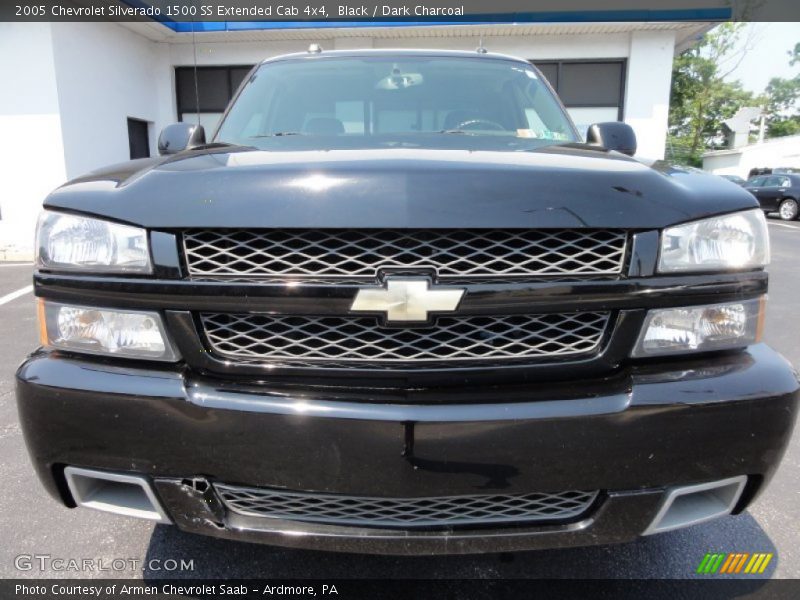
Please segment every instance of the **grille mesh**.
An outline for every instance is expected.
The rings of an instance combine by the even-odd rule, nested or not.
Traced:
[[[624,231],[608,230],[302,230],[187,230],[182,235],[188,271],[191,277],[283,277],[375,277],[380,269],[435,269],[440,277],[468,277],[564,275],[616,275],[622,272],[627,236]]]
[[[214,313],[200,313],[200,320],[213,352],[229,358],[286,361],[315,361],[391,363],[404,362],[564,357],[592,353],[598,349],[610,317],[609,311],[528,315],[439,317],[433,325],[424,327],[396,328],[380,326],[374,317],[325,317]]]
[[[264,488],[249,488],[216,484],[215,489],[228,509],[241,515],[344,525],[383,527],[440,527],[575,519],[587,511],[598,496],[599,491],[566,491],[555,493],[536,493],[521,495],[474,495],[400,499],[291,492]]]

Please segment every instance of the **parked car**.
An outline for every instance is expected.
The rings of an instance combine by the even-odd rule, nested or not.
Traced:
[[[163,156],[104,168],[69,182],[48,196],[38,228],[35,280],[41,345],[17,371],[17,400],[29,452],[44,487],[61,502],[174,524],[184,531],[240,540],[348,552],[415,554],[503,551],[620,542],[742,512],[769,482],[789,441],[798,407],[798,381],[788,362],[762,342],[769,247],[765,217],[751,194],[705,174],[635,161],[636,137],[628,124],[603,123],[590,126],[585,144],[543,75],[526,60],[479,52],[381,51],[312,52],[267,59],[246,78],[209,143],[201,126],[182,123],[165,128],[158,143]]]
[[[719,175],[723,178],[728,180],[741,186],[745,186],[746,182],[746,180],[736,175]]]
[[[749,179],[744,187],[757,198],[761,207],[766,213],[777,212],[783,220],[794,220],[798,217],[800,196],[800,175],[794,174],[775,174],[758,176]]]

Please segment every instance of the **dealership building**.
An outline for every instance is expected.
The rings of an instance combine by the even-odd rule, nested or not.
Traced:
[[[306,23],[198,23],[194,33],[181,23],[124,23],[102,22],[68,23],[0,23],[0,133],[0,260],[25,259],[31,256],[35,218],[47,193],[67,180],[107,164],[155,154],[158,131],[170,122],[200,119],[209,133],[214,127],[234,91],[252,66],[267,57],[306,50],[312,42],[328,50],[372,48],[426,48],[474,50],[481,42],[488,50],[522,57],[536,64],[557,90],[580,130],[595,121],[624,120],[636,130],[641,158],[663,158],[666,139],[671,70],[674,56],[693,43],[713,25],[702,21],[588,22],[577,19],[568,23],[483,24],[467,25],[425,24],[368,24],[329,27]],[[197,94],[195,88],[195,61],[197,65]]]

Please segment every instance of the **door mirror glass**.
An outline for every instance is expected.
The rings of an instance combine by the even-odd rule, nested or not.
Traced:
[[[166,155],[175,154],[184,150],[188,150],[206,144],[204,127],[200,125],[184,122],[180,122],[169,125],[162,130],[158,140],[158,150],[160,155]]]
[[[590,126],[587,133],[587,143],[603,147],[609,150],[616,151],[631,156],[635,154],[637,147],[637,143],[635,134],[633,130],[628,124],[614,121],[610,122],[597,123]]]

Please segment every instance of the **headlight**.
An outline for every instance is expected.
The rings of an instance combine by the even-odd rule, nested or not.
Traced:
[[[712,271],[755,268],[767,266],[770,260],[768,231],[764,214],[759,208],[747,211],[709,218],[665,229],[662,234],[658,272]]]
[[[152,312],[103,309],[55,303],[39,299],[38,306],[41,343],[45,346],[79,352],[163,361],[178,361],[179,355],[171,343],[158,313]]]
[[[44,211],[39,219],[36,238],[36,263],[38,267],[56,270],[60,269],[112,273],[151,273],[151,269],[146,230],[96,219],[49,211]]]
[[[643,357],[673,354],[681,354],[743,347],[760,340],[763,328],[764,306],[765,298],[737,302],[700,306],[649,310],[643,328],[632,355],[634,357]]]

